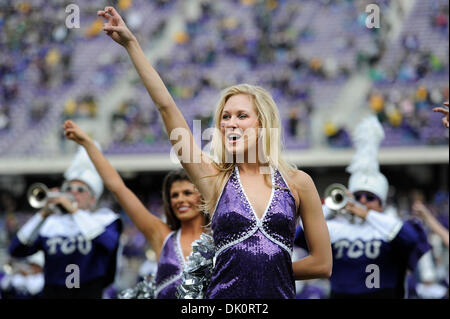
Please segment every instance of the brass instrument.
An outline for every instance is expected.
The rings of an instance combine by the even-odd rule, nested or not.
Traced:
[[[47,203],[49,199],[64,196],[69,198],[75,206],[77,204],[72,194],[60,192],[53,192],[49,190],[47,186],[41,183],[35,183],[29,187],[27,194],[27,198],[30,205],[34,208],[39,209],[44,207]],[[50,209],[53,210],[57,207],[65,213],[65,209],[60,205],[50,205]]]
[[[338,183],[334,183],[327,187],[325,191],[325,199],[324,203],[330,210],[341,213],[345,212],[344,208],[349,201],[353,201],[353,199],[348,196],[348,189],[343,185]]]

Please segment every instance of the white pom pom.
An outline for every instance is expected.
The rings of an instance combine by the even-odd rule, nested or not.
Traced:
[[[350,173],[363,172],[367,174],[375,174],[379,171],[378,156],[379,147],[385,136],[383,128],[375,115],[371,115],[360,123],[355,129],[352,136],[353,143],[356,150],[351,163],[346,170]]]

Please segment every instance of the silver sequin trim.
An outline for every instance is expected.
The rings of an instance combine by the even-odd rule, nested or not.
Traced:
[[[236,165],[235,170],[236,176],[239,183],[240,191],[244,196],[246,201],[246,205],[252,212],[255,219],[255,226],[248,231],[243,233],[242,237],[240,237],[230,242],[219,248],[215,254],[215,259],[222,252],[226,249],[249,238],[259,229],[262,233],[267,238],[287,251],[291,257],[292,254],[292,248],[289,248],[288,246],[274,238],[266,231],[264,227],[265,223],[265,218],[268,212],[272,206],[276,190],[275,185],[275,173],[272,167],[270,167],[271,171],[272,185],[272,189],[271,196],[264,213],[260,220],[257,216],[245,192],[241,182],[238,168]],[[287,186],[289,185],[285,182]]]

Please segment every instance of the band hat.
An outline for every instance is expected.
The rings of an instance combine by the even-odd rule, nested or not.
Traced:
[[[348,185],[349,190],[353,193],[357,191],[367,191],[373,193],[381,199],[383,207],[385,205],[387,198],[389,186],[388,179],[379,171],[378,153],[381,142],[385,137],[383,128],[375,115],[371,115],[360,123],[355,129],[352,135],[352,140],[354,145],[355,151],[351,164],[345,170],[351,174]]]
[[[370,192],[374,194],[380,198],[383,206],[386,202],[389,188],[388,180],[381,172],[371,174],[359,173],[352,174],[349,179],[348,187],[350,192],[354,193],[358,191],[366,191]]]
[[[77,151],[71,162],[69,168],[65,171],[64,176],[67,181],[78,180],[88,185],[92,191],[95,198],[98,200],[102,194],[104,189],[103,182],[94,165],[91,161],[86,151],[83,147],[79,146]],[[98,142],[94,141],[94,142],[100,150],[102,150]]]

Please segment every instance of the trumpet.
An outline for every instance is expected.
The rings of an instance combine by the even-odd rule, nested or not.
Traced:
[[[75,199],[72,195],[68,193],[58,192],[53,192],[49,190],[47,186],[41,183],[35,183],[29,187],[27,194],[27,198],[30,205],[34,208],[39,209],[44,207],[47,203],[49,199],[53,198],[57,198],[63,196],[67,197],[71,200],[74,205],[76,205]],[[67,211],[60,205],[56,205],[58,208],[64,212]],[[55,205],[51,205],[49,209],[54,210],[55,208]]]
[[[325,199],[324,203],[330,210],[341,213],[345,212],[344,208],[348,202],[353,201],[353,199],[347,195],[349,190],[343,185],[338,183],[334,183],[327,187],[325,191]]]

